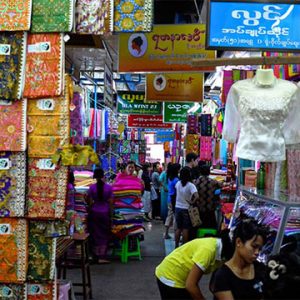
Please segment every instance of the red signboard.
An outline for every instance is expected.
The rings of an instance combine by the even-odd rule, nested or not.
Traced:
[[[161,115],[128,115],[128,127],[150,128],[172,128],[172,124],[167,123],[163,123],[163,116]]]

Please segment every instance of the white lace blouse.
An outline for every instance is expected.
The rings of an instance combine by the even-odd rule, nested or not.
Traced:
[[[232,143],[238,142],[236,155],[240,158],[258,161],[268,161],[268,162],[285,160],[285,145],[300,143],[300,94],[297,85],[288,81],[279,79],[274,79],[273,85],[264,86],[260,85],[255,78],[243,80],[234,83],[229,92],[226,105],[223,133],[223,138]]]

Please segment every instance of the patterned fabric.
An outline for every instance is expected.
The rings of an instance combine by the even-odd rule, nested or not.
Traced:
[[[290,195],[295,196],[294,198],[297,199],[297,202],[300,202],[300,171],[299,173],[300,167],[300,150],[295,149],[293,150],[289,150],[287,151],[288,171],[288,191]]]
[[[74,7],[73,0],[33,0],[32,13],[32,21],[31,32],[69,32],[72,30],[74,17]]]
[[[24,217],[25,195],[26,169],[26,157],[25,152],[0,152],[0,217]]]
[[[69,119],[69,96],[50,99],[32,99],[28,100],[28,123],[27,127],[28,133],[28,153],[29,157],[48,157],[54,154],[58,148],[69,143],[70,122]]]
[[[211,114],[202,114],[200,118],[201,127],[200,132],[201,130],[201,136],[211,136],[212,134],[212,118]]]
[[[35,284],[27,284],[27,300],[56,300],[57,298],[57,286],[55,283]]]
[[[16,218],[1,218],[0,221],[0,282],[5,283],[20,283],[25,282],[26,278],[27,264],[27,259],[28,227],[26,219]]]
[[[118,0],[114,1],[114,5],[115,3],[114,12],[114,32],[128,32],[145,31],[150,32],[152,28],[153,8],[153,0]]]
[[[199,146],[200,142],[199,137],[197,134],[187,134],[186,139],[186,153],[192,153],[192,152],[198,155],[199,153]]]
[[[28,218],[39,218],[60,219],[64,218],[65,214],[67,191],[68,168],[63,166],[57,166],[52,164],[50,160],[46,160],[31,158],[30,157],[28,167],[28,200]]]
[[[44,230],[45,229],[44,222],[29,222],[29,250],[28,265],[27,280],[37,281],[41,281],[54,280],[55,268],[56,239],[54,238],[45,237]]]
[[[14,100],[15,99],[21,99],[23,90],[24,84],[23,76],[25,68],[26,44],[27,34],[22,32],[13,33],[5,32],[1,32],[0,35],[0,99]],[[1,2],[0,4],[0,11],[1,9]],[[0,18],[1,21],[1,15]]]
[[[31,15],[31,10],[32,0],[0,0],[0,21],[1,19],[0,27],[0,31],[28,31],[30,27]]]
[[[83,115],[84,113],[82,109],[82,102],[83,100],[80,94],[81,93],[75,92],[73,97],[72,104],[75,106],[73,110],[71,110],[70,115],[70,122],[72,137],[72,143],[74,144],[78,144],[82,145],[84,144],[83,137]]]
[[[27,288],[26,284],[0,284],[0,300],[10,299],[11,300],[21,300],[26,299],[26,290]]]
[[[10,101],[0,101],[0,151],[26,151],[26,116],[27,102],[25,98],[24,100]]]
[[[199,129],[198,116],[196,115],[188,115],[187,126],[187,133],[191,134],[195,134],[199,133]]]
[[[58,33],[56,34],[28,34],[28,45],[26,59],[26,74],[24,96],[30,98],[39,98],[53,96],[60,96],[62,92],[63,77],[62,79],[63,71],[64,44],[63,35]]]
[[[201,136],[200,139],[200,160],[206,161],[210,161],[212,157],[212,137],[207,137]]]

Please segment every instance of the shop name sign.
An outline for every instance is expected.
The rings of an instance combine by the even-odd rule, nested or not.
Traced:
[[[208,24],[206,40],[207,49],[233,49],[238,50],[245,49],[291,51],[300,51],[300,1],[261,1],[257,0],[251,1],[243,1],[211,0],[209,4],[208,15]]]
[[[160,115],[162,111],[162,104],[160,103],[146,103],[144,102],[145,98],[145,94],[142,92],[118,92],[118,96],[117,109],[118,112],[124,114],[143,114]]]
[[[162,115],[153,116],[147,115],[128,115],[128,127],[148,128],[172,128],[172,124],[169,124],[163,123],[163,119]]]
[[[194,105],[194,103],[186,102],[181,103],[177,102],[165,102],[164,104],[164,108],[163,112],[164,120],[165,123],[175,123],[173,122],[180,123],[186,123],[187,121],[187,116],[188,110],[192,108]]]

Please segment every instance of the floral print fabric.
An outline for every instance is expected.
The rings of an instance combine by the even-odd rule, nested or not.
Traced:
[[[26,299],[26,284],[0,284],[0,300],[6,300],[4,299],[15,300],[21,300]]]
[[[25,152],[0,152],[0,217],[24,217],[25,195],[26,169],[26,157]]]
[[[20,218],[0,218],[0,282],[5,283],[20,283],[25,282],[26,278],[27,265],[28,237],[28,229],[27,220]]]
[[[27,284],[27,300],[56,300],[57,298],[57,288],[55,283],[49,283],[37,284],[33,283],[31,284]]]
[[[0,101],[0,151],[26,151],[26,116],[27,102],[25,98],[24,100],[10,101]]]
[[[0,35],[0,99],[14,100],[15,99],[21,99],[23,90],[24,84],[23,76],[25,68],[26,42],[27,37],[26,33],[20,32],[1,32]],[[1,11],[1,4],[0,9]],[[1,15],[0,18],[1,21]]]

